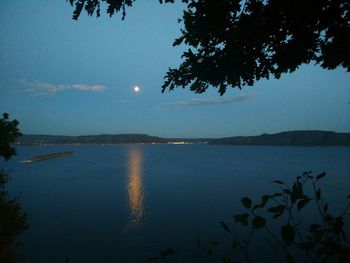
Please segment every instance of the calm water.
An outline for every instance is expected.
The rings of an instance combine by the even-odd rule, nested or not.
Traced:
[[[350,148],[234,146],[184,145],[127,145],[91,146],[48,146],[34,147],[26,146],[18,147],[18,156],[2,166],[12,170],[12,178],[7,188],[12,195],[22,192],[20,199],[24,209],[31,215],[31,227],[20,237],[25,246],[19,250],[20,259],[24,262],[64,262],[64,258],[69,257],[72,262],[140,262],[168,247],[175,248],[178,252],[178,261],[183,263],[185,257],[190,262],[200,261],[196,240],[198,236],[203,240],[214,238],[225,241],[228,237],[220,227],[220,221],[231,222],[233,214],[242,212],[239,200],[243,196],[257,197],[277,189],[270,181],[280,179],[290,182],[305,170],[312,170],[316,173],[324,171],[328,172],[323,185],[335,209],[339,208],[335,201],[344,199],[350,191]],[[39,154],[64,150],[74,150],[75,154],[61,158],[27,164],[22,164],[17,161]]]

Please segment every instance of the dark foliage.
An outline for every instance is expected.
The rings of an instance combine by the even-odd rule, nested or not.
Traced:
[[[260,200],[255,203],[248,197],[242,197],[241,202],[245,213],[234,215],[234,223],[220,222],[221,228],[232,238],[227,247],[227,241],[212,240],[203,242],[197,237],[197,244],[205,259],[197,262],[220,262],[224,263],[243,262],[257,262],[256,251],[253,244],[257,242],[256,237],[261,230],[265,232],[264,240],[271,245],[271,249],[265,251],[266,254],[273,253],[277,256],[279,262],[340,262],[345,263],[350,262],[350,248],[347,239],[345,224],[348,220],[350,205],[349,199],[343,210],[336,214],[331,212],[318,183],[327,174],[324,172],[314,176],[310,170],[297,177],[294,183],[290,186],[285,182],[278,180],[272,181],[281,188],[277,192],[261,196]],[[161,252],[159,256],[150,257],[147,262],[177,262],[175,250],[168,249]],[[308,209],[314,215],[318,214],[318,219],[312,216],[310,221],[302,209]],[[236,230],[240,225],[247,230],[247,234],[239,234]],[[163,253],[169,251],[172,253]]]
[[[21,206],[17,197],[13,198],[9,198],[7,192],[3,189],[4,185],[1,183],[0,188],[0,262],[17,262],[16,257],[15,249],[23,244],[15,239],[19,235],[29,227],[28,222],[28,216],[25,212],[21,210]],[[5,172],[1,170],[0,173],[0,178],[7,178],[8,176]]]
[[[296,262],[294,259],[294,254],[298,249],[304,257],[302,262],[349,262],[350,258],[350,248],[346,236],[345,223],[348,209],[350,208],[350,202],[347,203],[343,211],[336,215],[331,213],[318,185],[318,181],[326,175],[325,171],[314,177],[311,172],[304,172],[302,176],[298,176],[292,186],[288,186],[285,182],[278,180],[273,182],[280,186],[280,191],[267,195],[263,195],[258,203],[254,204],[249,197],[242,198],[241,202],[245,210],[245,214],[238,214],[234,216],[235,222],[250,229],[247,239],[239,238],[233,234],[233,251],[239,252],[246,262],[250,262],[249,246],[256,231],[260,229],[265,231],[272,241],[270,242],[274,247],[270,250],[286,258],[280,262]],[[313,203],[319,214],[319,220],[307,224],[302,216],[300,216],[300,211],[310,203]],[[238,253],[230,253],[222,258],[222,262],[236,262],[235,259]],[[223,221],[221,225],[225,231],[231,233]],[[275,231],[273,225],[281,225],[279,231]],[[269,219],[267,213],[271,215],[273,220]],[[273,222],[276,218],[278,222]]]
[[[132,5],[136,0],[65,0],[68,2],[69,1],[70,4],[75,7],[75,8],[72,19],[77,20],[81,13],[83,9],[86,11],[89,16],[96,14],[96,17],[100,17],[101,9],[101,4],[106,3],[107,7],[106,11],[107,13],[110,17],[116,13],[121,12],[122,12],[122,20],[124,20],[126,15],[126,8],[127,6],[131,7]],[[175,0],[159,0],[160,3],[174,3]],[[184,2],[189,2],[186,0],[184,0]]]
[[[7,113],[3,113],[3,118],[0,119],[0,157],[4,157],[5,161],[9,160],[12,156],[16,154],[16,151],[14,147],[11,147],[11,144],[15,142],[17,137],[21,136],[22,135],[17,127],[19,123],[16,119],[11,121],[9,120],[9,116]]]
[[[182,35],[174,41],[174,47],[183,43],[191,47],[182,55],[183,61],[179,67],[175,69],[170,68],[166,74],[162,90],[172,90],[177,87],[189,87],[193,92],[200,93],[205,92],[209,86],[215,87],[222,96],[228,87],[241,87],[246,85],[250,86],[260,79],[279,78],[284,73],[294,72],[300,65],[315,62],[325,69],[334,69],[339,66],[350,71],[350,6],[350,2],[346,0],[310,0],[302,1],[286,0],[282,1],[276,0],[181,0],[188,4],[182,19],[183,24]],[[90,16],[96,13],[97,18],[100,14],[100,4],[105,1],[107,5],[107,13],[111,16],[121,10],[123,20],[125,16],[125,6],[131,6],[135,0],[69,0],[71,4],[76,6],[72,19],[77,19],[84,8]],[[161,2],[174,2],[174,0],[159,1]]]
[[[8,173],[1,169],[0,172],[0,262],[16,262],[15,251],[16,247],[21,246],[20,242],[16,241],[16,237],[28,228],[29,226],[27,222],[28,218],[27,214],[21,210],[21,207],[17,197],[13,198],[10,198],[5,190],[5,185],[8,180]],[[16,150],[10,145],[15,141],[17,137],[21,135],[17,127],[19,123],[17,120],[10,121],[8,113],[4,113],[2,119],[0,119],[0,158],[3,157],[7,161],[14,155],[16,155]]]

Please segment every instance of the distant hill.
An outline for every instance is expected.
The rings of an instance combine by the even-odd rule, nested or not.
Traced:
[[[144,143],[169,143],[180,142],[198,144],[214,144],[249,145],[270,145],[293,146],[350,146],[350,133],[339,133],[327,131],[290,131],[273,134],[264,134],[257,136],[240,136],[216,139],[205,138],[199,139],[177,138],[173,139],[157,137],[144,134],[118,134],[114,135],[104,134],[98,135],[76,136],[37,135],[24,135],[18,138],[16,143],[19,144],[33,145],[42,144],[121,144]]]
[[[221,144],[244,145],[265,145],[306,146],[350,146],[350,133],[339,133],[327,131],[289,131],[273,134],[264,134],[257,136],[240,136],[224,138],[210,140],[209,144]]]
[[[18,138],[16,142],[18,144],[113,144],[136,143],[167,143],[168,139],[152,136],[144,134],[121,134],[113,135],[104,134],[100,135],[74,136],[67,136],[45,135],[24,135]]]

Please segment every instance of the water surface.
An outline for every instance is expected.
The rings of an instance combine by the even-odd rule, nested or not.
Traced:
[[[350,189],[350,148],[334,147],[277,147],[255,146],[175,145],[86,145],[82,146],[18,146],[18,156],[9,162],[4,164],[7,169],[12,169],[12,178],[7,188],[12,195],[22,192],[20,199],[24,209],[31,215],[31,227],[20,237],[25,246],[18,251],[22,262],[63,262],[67,256],[74,262],[141,262],[148,257],[158,254],[160,250],[171,247],[178,251],[179,262],[185,262],[184,257],[190,262],[200,261],[199,251],[196,244],[197,236],[206,241],[214,238],[226,242],[227,236],[220,227],[220,221],[231,222],[233,215],[242,211],[239,200],[243,196],[247,195],[257,199],[261,195],[279,189],[270,182],[278,178],[289,182],[306,170],[312,170],[316,173],[324,171],[328,172],[328,178],[322,183],[335,209],[342,207],[337,200],[344,200]],[[61,158],[25,164],[18,161],[35,155],[74,149],[75,154]]]

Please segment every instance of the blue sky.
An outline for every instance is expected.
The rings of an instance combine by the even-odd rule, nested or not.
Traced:
[[[313,65],[303,66],[293,74],[285,75],[279,80],[264,80],[242,90],[230,89],[222,98],[213,88],[204,94],[196,94],[184,89],[161,93],[164,73],[171,67],[179,66],[181,53],[186,47],[172,48],[172,41],[180,34],[180,26],[176,20],[181,16],[183,5],[160,5],[158,1],[137,1],[133,7],[128,9],[125,21],[118,14],[110,19],[105,13],[98,19],[83,14],[77,22],[71,19],[73,8],[64,0],[2,0],[0,12],[0,112],[8,112],[12,118],[19,119],[22,133],[69,135],[135,133],[144,133],[165,137],[221,137],[237,135],[252,135],[290,130],[301,130],[314,129],[350,132],[350,74],[341,68],[333,71],[327,71]],[[134,85],[139,85],[142,91],[136,94],[131,90]]]

